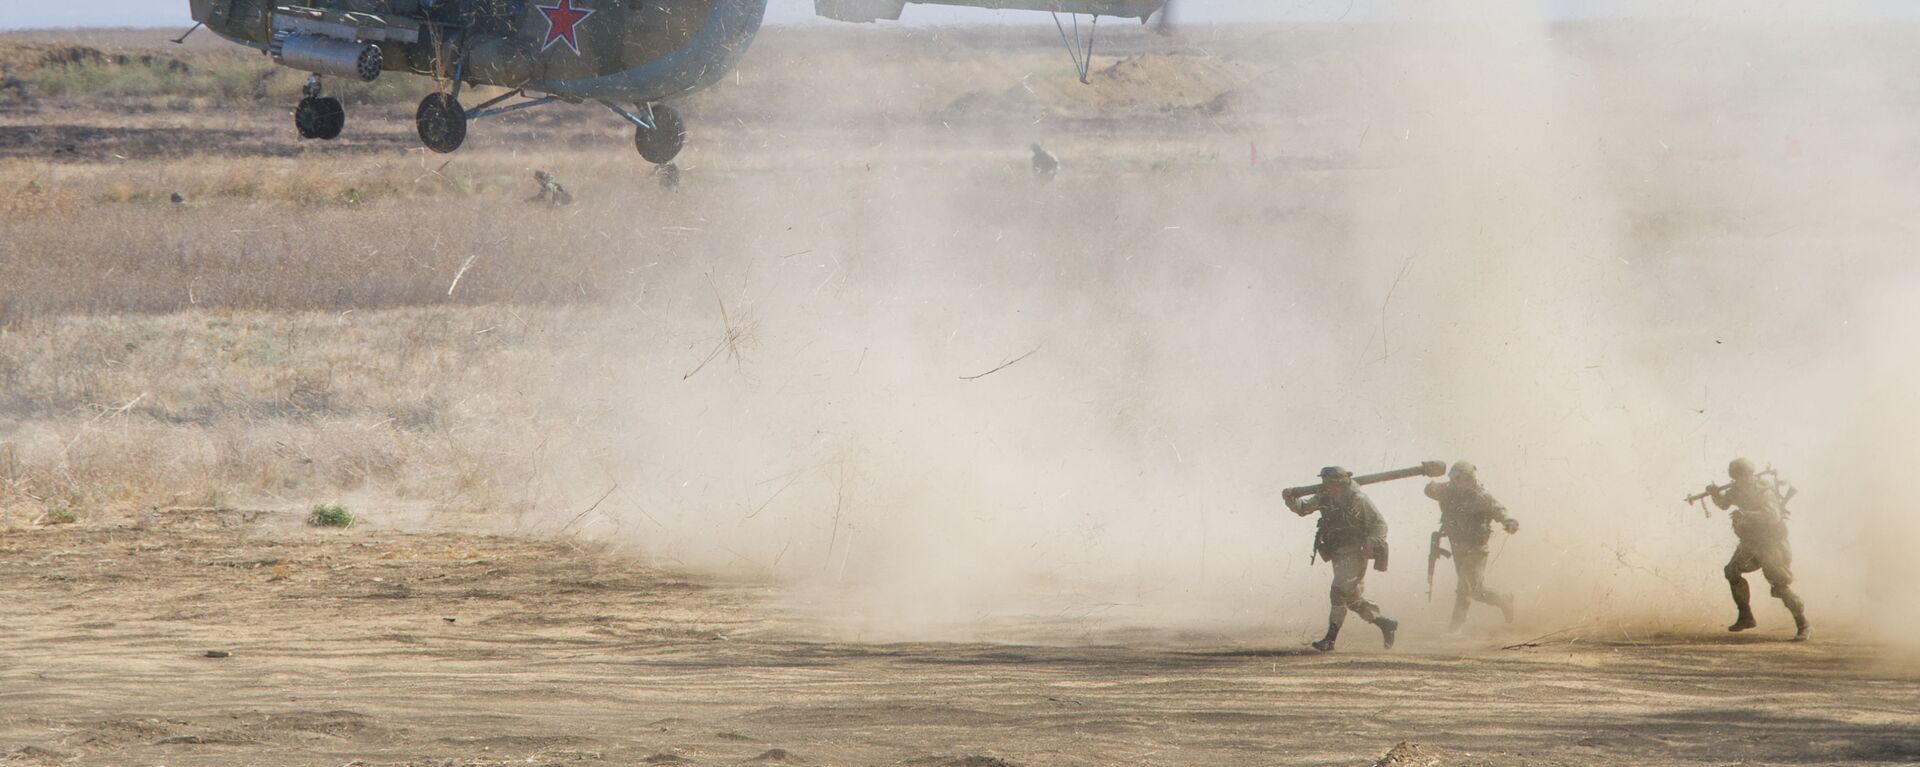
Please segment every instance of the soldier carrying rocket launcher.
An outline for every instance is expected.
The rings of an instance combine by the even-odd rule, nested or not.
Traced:
[[[1374,569],[1385,572],[1389,559],[1386,522],[1369,498],[1358,488],[1362,485],[1417,476],[1437,477],[1446,474],[1445,462],[1429,461],[1418,466],[1356,477],[1342,467],[1330,466],[1320,470],[1321,484],[1284,489],[1282,496],[1287,508],[1302,517],[1320,511],[1313,553],[1333,565],[1334,577],[1330,590],[1329,624],[1325,637],[1311,645],[1322,652],[1331,652],[1349,610],[1381,629],[1384,647],[1392,649],[1398,622],[1381,614],[1379,606],[1364,598],[1364,578],[1370,560]]]

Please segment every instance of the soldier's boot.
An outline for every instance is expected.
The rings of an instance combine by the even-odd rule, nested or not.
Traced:
[[[1515,617],[1515,596],[1508,594],[1497,596],[1495,604],[1501,610],[1505,624],[1511,625],[1514,621]]]
[[[1327,630],[1325,637],[1318,641],[1312,642],[1310,646],[1321,652],[1330,652],[1334,650],[1336,639],[1341,627],[1339,623],[1330,623]]]
[[[1776,595],[1780,597],[1791,613],[1795,623],[1796,631],[1793,641],[1800,642],[1808,641],[1810,637],[1811,625],[1805,615],[1803,602],[1791,590],[1783,589],[1776,589]]]
[[[1738,611],[1737,620],[1727,628],[1728,632],[1739,632],[1757,627],[1750,605],[1750,594],[1749,587],[1745,579],[1729,569],[1728,578],[1733,599]]]
[[[1457,597],[1450,619],[1449,628],[1449,633],[1459,633],[1466,619],[1470,603],[1468,597],[1462,595]]]
[[[1378,617],[1373,622],[1381,631],[1383,638],[1384,647],[1391,650],[1394,645],[1398,622],[1389,618],[1383,617]]]

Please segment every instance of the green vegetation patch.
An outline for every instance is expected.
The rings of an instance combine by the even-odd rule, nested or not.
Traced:
[[[314,506],[307,518],[307,523],[312,526],[321,527],[346,528],[352,526],[356,520],[355,515],[344,507],[336,504],[332,505],[321,504]]]

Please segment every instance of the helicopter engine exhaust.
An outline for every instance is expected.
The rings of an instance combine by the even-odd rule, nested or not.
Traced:
[[[277,36],[268,51],[277,63],[296,69],[326,75],[356,78],[365,82],[371,82],[378,78],[384,67],[384,56],[379,46],[369,42],[358,42],[311,34],[286,34]]]

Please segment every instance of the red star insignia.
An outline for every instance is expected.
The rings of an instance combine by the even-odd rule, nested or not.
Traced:
[[[544,51],[558,41],[564,41],[576,56],[580,54],[576,34],[577,26],[596,11],[592,9],[574,7],[573,0],[560,0],[554,5],[535,5],[549,23],[549,28],[540,50]]]

